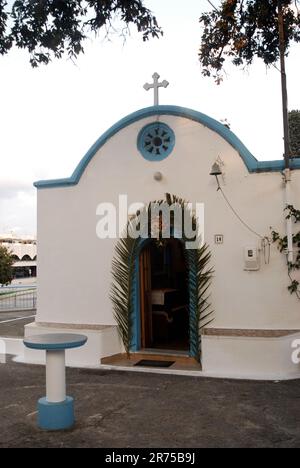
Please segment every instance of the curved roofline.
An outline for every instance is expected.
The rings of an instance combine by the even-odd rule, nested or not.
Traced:
[[[133,123],[148,117],[160,115],[169,115],[183,117],[197,122],[216,132],[223,138],[238,152],[247,168],[250,173],[267,172],[274,172],[284,170],[284,160],[262,161],[258,161],[235,134],[223,124],[212,118],[200,112],[191,109],[175,106],[160,105],[146,108],[137,111],[129,115],[122,119],[105,132],[91,147],[76,167],[72,175],[68,178],[38,181],[34,183],[35,187],[40,188],[63,187],[77,185],[82,175],[90,161],[101,147],[118,132]],[[291,169],[300,169],[300,160],[295,159],[291,161]]]

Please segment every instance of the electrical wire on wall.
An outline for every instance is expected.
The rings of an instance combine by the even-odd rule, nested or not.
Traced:
[[[270,239],[266,236],[262,239],[261,243],[264,260],[264,262],[266,265],[270,263],[271,246],[271,242]]]
[[[217,191],[220,191],[225,201],[231,210],[237,218],[244,226],[246,229],[259,238],[261,242],[261,250],[263,254],[264,262],[264,263],[269,265],[270,261],[271,242],[268,236],[263,236],[250,227],[241,217],[237,212],[230,202],[219,183],[218,177],[216,175],[217,183],[218,181],[218,186]]]

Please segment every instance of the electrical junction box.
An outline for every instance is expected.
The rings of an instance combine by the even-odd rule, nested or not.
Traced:
[[[258,271],[260,268],[260,253],[259,249],[255,246],[246,246],[244,249],[244,270],[247,271]]]

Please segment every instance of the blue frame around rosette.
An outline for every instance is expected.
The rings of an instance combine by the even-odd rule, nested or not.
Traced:
[[[170,155],[173,150],[175,143],[175,135],[173,130],[166,124],[162,122],[158,121],[149,124],[142,128],[138,135],[137,144],[138,149],[144,158],[149,161],[161,161],[165,159]]]

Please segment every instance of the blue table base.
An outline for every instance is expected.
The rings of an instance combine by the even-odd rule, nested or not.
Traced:
[[[38,402],[38,424],[41,429],[50,430],[59,430],[68,429],[72,427],[74,423],[74,402],[73,398],[67,396],[65,401],[56,403],[51,403],[46,400],[46,398],[41,398]]]

